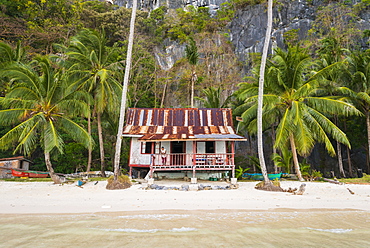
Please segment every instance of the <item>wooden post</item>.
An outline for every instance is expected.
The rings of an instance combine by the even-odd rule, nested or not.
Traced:
[[[231,146],[232,152],[231,156],[232,172],[232,178],[235,178],[235,165],[234,161],[235,149],[235,142],[233,141],[231,141]]]
[[[196,141],[193,141],[193,173],[192,178],[195,178],[196,172],[196,159],[197,145]]]
[[[155,155],[153,154],[151,154],[150,170],[149,178],[152,179],[153,177],[153,173],[154,167],[153,169],[155,159]]]

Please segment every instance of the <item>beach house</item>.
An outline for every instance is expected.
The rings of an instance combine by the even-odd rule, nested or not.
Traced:
[[[127,112],[126,123],[122,136],[131,138],[129,160],[130,175],[133,176],[143,177],[147,175],[150,179],[155,176],[172,178],[177,177],[207,178],[211,175],[219,177],[223,176],[234,177],[235,169],[234,156],[235,152],[234,141],[245,141],[245,138],[235,133],[233,126],[232,111],[227,108],[222,109],[210,108],[130,108]]]
[[[28,170],[30,165],[31,161],[22,156],[16,156],[18,157],[2,158],[0,160],[0,178],[10,178],[11,176],[11,172],[10,168],[17,169]],[[5,169],[8,168],[10,169]]]

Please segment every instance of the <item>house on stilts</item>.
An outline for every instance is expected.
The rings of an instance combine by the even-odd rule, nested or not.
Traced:
[[[222,109],[210,108],[130,108],[127,112],[126,123],[123,133],[123,137],[131,137],[129,160],[130,175],[134,177],[145,177],[147,174],[151,179],[155,176],[159,177],[174,178],[189,177],[203,179],[207,179],[212,175],[235,177],[235,169],[234,156],[235,152],[234,141],[245,141],[245,138],[236,134],[233,127],[232,110],[226,108]]]

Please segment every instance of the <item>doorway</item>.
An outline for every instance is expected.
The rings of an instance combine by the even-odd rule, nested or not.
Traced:
[[[185,165],[185,160],[186,142],[184,141],[174,141],[172,142],[171,143],[171,165]]]

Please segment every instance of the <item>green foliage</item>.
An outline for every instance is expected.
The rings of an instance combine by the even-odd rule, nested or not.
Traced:
[[[329,133],[338,141],[349,146],[349,142],[345,134],[326,117],[325,114],[337,114],[345,116],[352,115],[360,115],[359,111],[351,104],[341,99],[335,99],[330,96],[318,95],[318,88],[323,77],[333,70],[333,66],[329,66],[314,73],[312,73],[313,62],[306,51],[297,46],[289,48],[287,52],[276,48],[274,57],[269,62],[265,82],[263,114],[264,124],[264,129],[273,126],[278,119],[278,125],[276,131],[276,140],[275,147],[282,149],[287,146],[289,139],[293,136],[297,151],[301,155],[308,155],[316,142],[325,143],[327,151],[334,156],[335,151],[328,136]],[[241,91],[238,91],[239,98],[244,100],[247,107],[249,107],[241,116],[248,127],[248,130],[253,133],[256,132],[257,84],[241,83]]]
[[[347,178],[337,179],[341,182],[351,184],[369,184],[370,182],[370,175],[364,173],[362,178]]]
[[[190,65],[194,66],[197,65],[199,58],[198,50],[195,42],[194,39],[190,38],[188,42],[190,44],[187,44],[185,48],[186,56],[187,59]]]
[[[356,44],[361,36],[361,31],[357,28],[355,24],[358,18],[358,14],[355,13],[356,9],[349,5],[344,4],[340,2],[334,2],[320,8],[317,12],[317,16],[313,24],[313,32],[310,33],[318,40],[323,39],[321,38],[335,37],[338,41],[341,47],[348,48],[354,48],[360,44]],[[316,49],[317,43],[311,48]]]
[[[298,44],[299,40],[298,34],[299,30],[300,29],[293,29],[286,31],[283,35],[285,44],[287,44],[289,46],[293,46]]]
[[[231,3],[233,4],[234,8],[234,9],[238,9],[245,8],[247,6],[252,6],[263,3],[268,2],[265,0],[232,0]]]
[[[78,140],[87,147],[91,146],[92,142],[85,130],[68,118],[74,115],[84,114],[89,111],[85,103],[79,99],[83,94],[76,91],[66,93],[66,87],[61,87],[63,80],[67,79],[56,69],[54,69],[50,61],[47,57],[37,57],[31,65],[21,65],[15,64],[6,68],[2,75],[9,77],[14,82],[10,91],[6,96],[0,98],[0,104],[5,107],[0,113],[1,125],[18,125],[13,128],[0,139],[0,143],[1,147],[6,149],[14,144],[14,142],[19,143],[13,152],[20,151],[28,156],[39,143],[43,144],[43,149],[48,153],[55,149],[62,153],[64,144],[60,134],[61,130],[70,134],[72,138]],[[65,115],[60,113],[68,109]]]
[[[87,162],[87,151],[84,146],[78,143],[72,142],[71,143],[67,143],[64,147],[64,151],[63,155],[55,156],[55,170],[59,172],[60,173],[72,173],[77,172],[86,171],[86,166],[85,166]]]
[[[188,41],[188,37],[195,37],[195,35],[204,32],[208,32],[213,33],[222,30],[225,26],[231,19],[234,13],[231,9],[229,5],[224,5],[220,13],[216,15],[216,17],[212,18],[209,13],[209,9],[202,7],[196,8],[193,6],[187,6],[185,10],[181,9],[177,9],[175,15],[166,15],[165,21],[161,29],[166,33],[161,34],[165,37],[168,37],[181,43]]]
[[[216,88],[214,87],[210,87],[205,89],[201,92],[205,95],[206,98],[202,98],[198,97],[195,98],[203,102],[205,108],[224,108],[228,102],[227,100],[222,103],[221,100],[222,97],[221,92],[222,92],[221,87]]]
[[[278,155],[280,154],[275,153],[272,155],[272,159],[275,165],[280,168],[283,168],[283,171],[289,174],[291,171],[293,159],[293,155],[291,151],[285,148],[286,149],[282,149],[282,156]]]
[[[243,174],[247,172],[250,168],[243,168],[240,166],[236,169],[235,170],[236,174],[235,175],[237,179],[241,179],[243,178]]]

